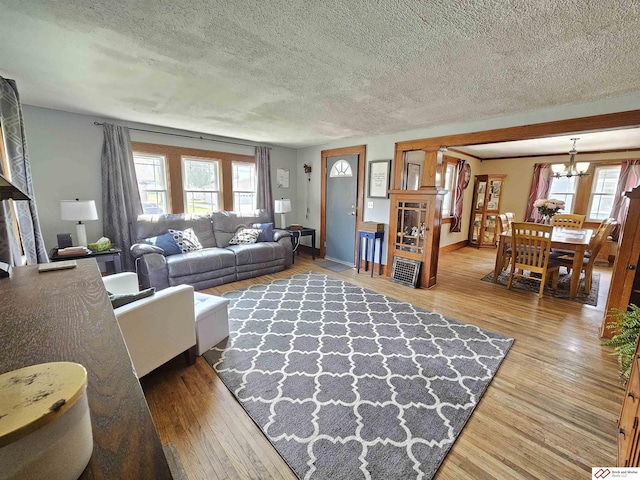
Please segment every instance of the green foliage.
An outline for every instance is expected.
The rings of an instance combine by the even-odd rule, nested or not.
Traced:
[[[612,315],[617,321],[607,323],[608,328],[620,331],[610,339],[603,342],[603,345],[612,346],[615,348],[611,355],[618,355],[621,371],[621,375],[626,381],[629,377],[637,340],[640,333],[640,308],[634,304],[629,304],[630,311],[612,310]]]

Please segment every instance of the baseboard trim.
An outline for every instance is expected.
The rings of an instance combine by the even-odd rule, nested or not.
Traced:
[[[452,244],[439,248],[439,254],[447,253],[453,251],[466,247],[468,244],[468,240],[464,240],[459,242]]]

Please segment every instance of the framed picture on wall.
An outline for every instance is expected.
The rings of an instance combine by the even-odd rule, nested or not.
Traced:
[[[369,162],[368,197],[373,198],[388,198],[388,194],[390,175],[391,160],[380,160],[378,161],[373,161]]]
[[[289,188],[290,180],[290,173],[289,169],[279,168],[277,168],[277,184],[278,188]]]

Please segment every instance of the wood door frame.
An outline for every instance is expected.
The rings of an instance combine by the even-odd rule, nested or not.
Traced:
[[[326,175],[327,161],[328,157],[332,157],[344,155],[358,155],[357,181],[356,216],[356,230],[354,233],[354,265],[357,261],[357,249],[358,227],[363,220],[364,204],[364,185],[366,161],[366,145],[355,146],[331,149],[321,151],[321,194],[320,217],[320,250],[319,257],[324,258],[325,254],[326,234]]]

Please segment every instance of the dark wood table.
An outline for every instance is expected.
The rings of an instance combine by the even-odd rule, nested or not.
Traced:
[[[100,252],[94,252],[84,255],[76,255],[58,256],[57,252],[57,248],[52,249],[49,254],[49,258],[53,262],[69,260],[74,260],[86,258],[95,258],[97,262],[105,265],[107,269],[107,263],[112,263],[113,267],[114,273],[118,273],[122,272],[121,255],[121,249],[114,247],[108,250]]]
[[[76,268],[39,273],[37,266],[15,267],[11,278],[0,280],[0,374],[34,364],[58,361],[70,361],[82,364],[88,371],[87,395],[90,411],[94,442],[93,454],[80,479],[172,479],[171,474],[142,390],[133,370],[132,364],[106,292],[96,261],[92,259],[80,259]]]
[[[289,227],[284,229],[291,233],[291,238],[293,246],[293,262],[295,262],[295,253],[297,249],[298,255],[300,253],[298,249],[300,242],[300,238],[303,236],[312,236],[311,243],[312,241],[311,249],[312,255],[312,259],[315,260],[315,252],[316,234],[316,230],[312,228],[308,227],[303,227],[300,229],[296,229]]]

